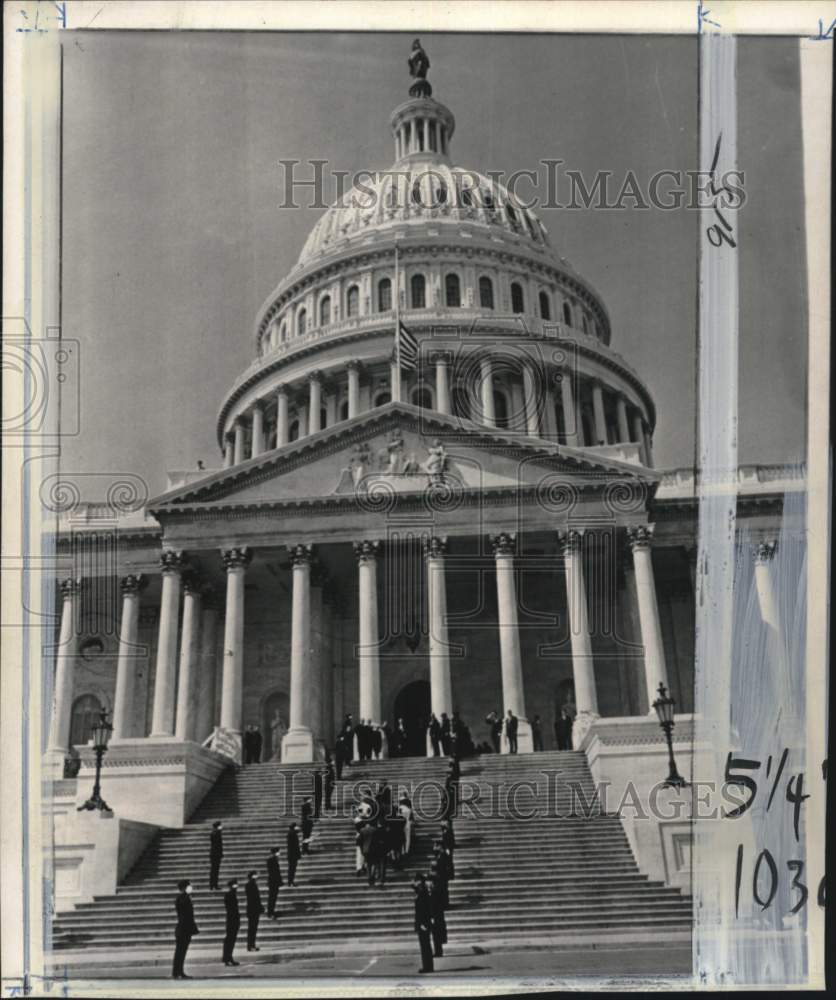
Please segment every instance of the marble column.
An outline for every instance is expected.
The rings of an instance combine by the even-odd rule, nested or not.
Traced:
[[[276,446],[278,448],[287,444],[289,440],[288,397],[286,388],[282,386],[277,391],[277,413]]]
[[[648,428],[643,431],[643,438],[646,463],[649,468],[653,468],[653,459],[652,436]]]
[[[134,735],[133,730],[134,698],[138,657],[138,629],[141,591],[147,586],[147,578],[140,574],[129,574],[121,579],[120,584],[122,595],[122,610],[119,631],[119,646],[117,662],[112,739],[124,739]]]
[[[234,463],[234,441],[228,434],[224,440],[224,453],[223,462],[224,468],[230,468]]]
[[[775,594],[770,568],[778,545],[775,541],[764,541],[757,546],[755,550],[754,576],[759,605],[763,622],[778,631],[780,627]]]
[[[71,730],[71,719],[74,677],[78,648],[80,601],[82,583],[80,579],[66,579],[61,582],[62,599],[60,632],[57,651],[53,703],[48,750],[58,758],[59,765],[63,763],[63,758],[69,749]]]
[[[440,351],[435,357],[436,399],[436,410],[447,415],[452,413],[449,379],[449,367],[450,355]]]
[[[618,434],[620,443],[629,443],[630,439],[630,435],[627,414],[626,401],[624,396],[618,394],[616,404],[617,412]]]
[[[195,740],[196,724],[199,644],[200,638],[201,587],[195,576],[185,575],[183,580],[184,592],[178,681],[175,737],[179,740]]]
[[[215,695],[216,685],[218,609],[215,603],[216,597],[211,589],[205,589],[202,596],[200,631],[199,671],[200,679],[198,695],[197,717],[195,739],[201,743],[212,733],[215,723],[216,714]]]
[[[318,433],[321,429],[322,385],[320,372],[316,371],[309,374],[308,434]]]
[[[524,401],[526,416],[526,434],[531,437],[540,437],[540,431],[537,383],[536,374],[530,365],[526,364],[523,368]]]
[[[367,540],[354,544],[355,555],[358,561],[359,605],[359,639],[357,653],[359,672],[359,717],[381,723],[378,614],[377,595],[377,558],[380,547],[380,542]]]
[[[264,452],[265,448],[264,433],[264,412],[261,403],[256,403],[252,409],[252,428],[251,451],[251,457],[256,457]]]
[[[514,558],[516,546],[516,535],[507,532],[489,537],[495,558],[503,706],[503,717],[507,717],[509,708],[518,719],[518,752],[533,752],[533,745],[530,726],[526,715],[517,604]],[[507,744],[503,737],[503,752],[507,752]]]
[[[560,392],[566,441],[567,446],[577,447],[579,443],[576,414],[571,372],[564,369],[562,375]]]
[[[307,403],[297,403],[297,415],[299,426],[299,431],[298,436],[300,439],[306,437],[309,432],[309,415]]]
[[[177,647],[181,585],[181,573],[184,567],[183,552],[167,550],[160,555],[162,585],[151,733],[152,737],[174,737],[177,658]]]
[[[642,416],[638,413],[634,413],[632,424],[633,428],[632,440],[639,445],[639,453],[641,462],[648,467],[648,462],[645,450],[644,434]]]
[[[593,410],[596,445],[606,445],[608,440],[603,395],[603,391],[601,383],[593,380],[592,387]]]
[[[308,544],[299,544],[289,548],[292,568],[291,650],[290,655],[290,710],[289,728],[282,740],[282,762],[293,763],[313,762],[315,754],[314,738],[308,714],[310,703],[311,665],[311,564],[313,556],[312,546]]]
[[[347,365],[348,393],[348,418],[351,419],[359,415],[360,381],[360,364],[356,361],[349,361]]]
[[[598,708],[591,637],[589,630],[588,610],[583,565],[581,532],[571,530],[558,533],[564,560],[567,600],[576,706],[578,714],[573,732],[574,746],[578,747],[583,736],[598,714]]]
[[[233,462],[236,466],[245,460],[245,427],[243,418],[239,417],[234,424],[234,453]]]
[[[440,719],[443,712],[452,717],[453,706],[448,633],[446,583],[445,572],[445,556],[447,549],[447,539],[442,537],[430,537],[424,540],[424,553],[426,562],[431,700],[431,711]]]
[[[482,412],[482,421],[486,426],[496,427],[496,422],[493,383],[493,368],[491,358],[486,356],[480,359],[480,383]]]
[[[220,727],[236,737],[240,743],[243,726],[242,712],[243,708],[244,625],[245,605],[245,574],[252,557],[251,551],[246,547],[236,547],[220,551],[227,578],[224,632]]]
[[[651,704],[656,699],[659,685],[663,684],[668,687],[668,682],[662,633],[652,565],[651,545],[653,533],[653,525],[628,528],[627,535],[633,558],[642,643],[644,647],[645,681],[649,714],[655,714]]]

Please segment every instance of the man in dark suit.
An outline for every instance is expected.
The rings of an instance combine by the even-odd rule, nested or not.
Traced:
[[[535,715],[531,724],[533,750],[536,752],[543,750],[542,727],[542,723],[539,715]]]
[[[323,773],[323,781],[326,811],[330,811],[333,807],[333,796],[335,781],[334,764],[329,754],[326,758],[325,767]]]
[[[441,730],[441,738],[442,750],[445,756],[449,756],[451,747],[450,720],[447,714],[443,712],[440,720]]]
[[[440,881],[436,876],[431,875],[428,882],[431,907],[431,933],[434,957],[443,957],[443,945],[447,943],[447,929],[442,891]]]
[[[387,854],[389,847],[386,827],[383,819],[378,819],[372,830],[368,855],[368,884],[372,886],[376,882],[382,889],[385,885],[387,861]]]
[[[218,890],[220,887],[218,882],[221,863],[223,856],[223,846],[222,825],[221,821],[215,821],[210,835],[210,869],[209,886],[210,890]]]
[[[419,973],[434,972],[433,955],[431,941],[432,917],[432,904],[424,875],[416,875],[412,885],[415,893],[414,912],[414,929],[418,937],[422,964]]]
[[[505,724],[506,736],[508,740],[509,748],[509,754],[517,754],[517,748],[518,719],[513,713],[511,709],[508,709],[507,716]]]
[[[259,727],[255,726],[252,729],[252,741],[251,745],[252,753],[252,763],[260,763],[263,743],[263,739]]]
[[[455,837],[452,825],[452,821],[446,820],[441,823],[441,842],[443,847],[448,853],[452,862],[454,852],[456,844]]]
[[[242,760],[244,764],[249,764],[252,760],[252,726],[248,726],[242,735]]]
[[[249,871],[246,887],[247,917],[248,921],[247,936],[247,952],[261,950],[255,945],[260,917],[264,911],[264,907],[261,901],[260,893],[257,883],[257,871]]]
[[[441,732],[441,725],[434,712],[430,717],[429,728],[429,734],[434,757],[440,756]]]
[[[268,891],[267,914],[268,918],[276,919],[277,915],[275,911],[277,899],[280,887],[283,883],[280,867],[280,861],[279,856],[280,852],[278,847],[272,847],[266,863],[267,874],[268,878]]]
[[[323,773],[321,769],[317,768],[314,772],[313,776],[314,804],[314,818],[319,819],[321,815],[323,794]]]
[[[370,734],[370,757],[372,753],[375,759],[380,759],[383,743],[383,732],[380,726],[372,726]]]
[[[223,946],[223,961],[226,966],[237,966],[241,964],[233,959],[233,952],[240,926],[240,918],[239,903],[237,893],[237,879],[228,880],[228,888],[224,895],[226,915],[225,936]]]
[[[172,972],[172,977],[176,979],[185,979],[192,978],[184,973],[184,963],[187,951],[192,937],[199,933],[194,917],[194,912],[191,897],[192,888],[189,880],[180,880],[178,884],[178,893],[175,899],[177,922],[175,930],[175,948]]]
[[[493,711],[487,716],[485,721],[490,725],[490,737],[494,753],[500,753],[501,745],[501,737],[503,725],[501,717],[496,711]]]
[[[295,875],[296,869],[301,852],[299,835],[297,824],[294,822],[288,827],[286,852],[288,876],[288,887],[295,888]]]

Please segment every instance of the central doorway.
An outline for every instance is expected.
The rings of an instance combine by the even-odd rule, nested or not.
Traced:
[[[402,717],[407,734],[406,753],[410,756],[426,756],[426,731],[431,710],[430,684],[426,681],[418,680],[405,685],[395,698],[393,727],[397,724],[397,720]]]

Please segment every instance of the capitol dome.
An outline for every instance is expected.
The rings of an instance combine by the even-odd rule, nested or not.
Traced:
[[[425,86],[393,110],[390,121],[395,157],[389,169],[365,172],[315,223],[293,268],[268,296],[255,318],[255,360],[236,380],[222,403],[217,430],[227,467],[391,403],[406,403],[505,431],[587,448],[615,448],[614,456],[648,465],[656,410],[645,385],[611,346],[611,321],[600,295],[552,246],[545,225],[504,186],[481,172],[455,165],[450,157],[455,117]],[[415,370],[396,370],[393,362],[397,316],[418,344],[420,361]],[[481,358],[496,355],[496,372]],[[451,366],[444,374],[438,370],[442,356]]]

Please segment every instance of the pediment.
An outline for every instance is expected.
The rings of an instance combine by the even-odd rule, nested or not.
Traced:
[[[614,480],[641,483],[658,479],[651,470],[509,432],[488,428],[397,402],[380,408],[164,494],[148,504],[151,511],[163,513],[198,507],[271,505],[328,500],[369,504],[400,494],[417,494],[439,486],[450,492],[463,492],[554,488],[563,479],[578,487],[603,489]]]

